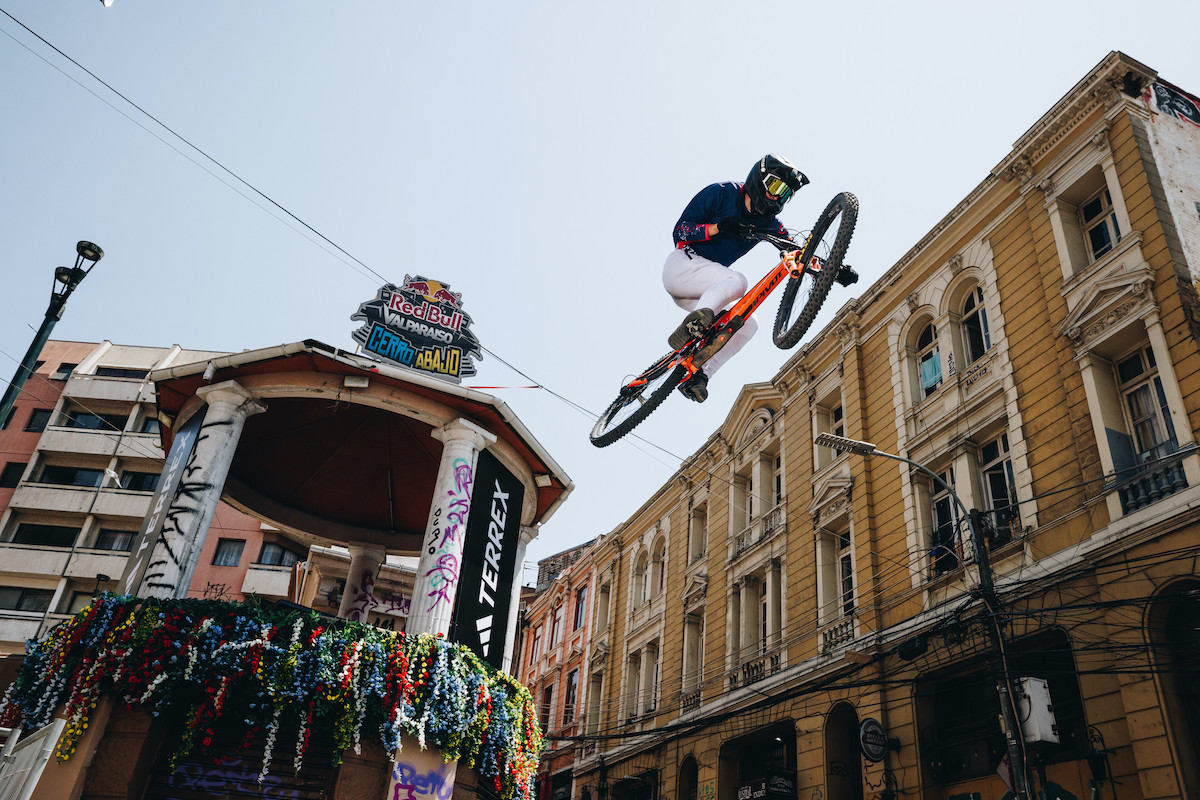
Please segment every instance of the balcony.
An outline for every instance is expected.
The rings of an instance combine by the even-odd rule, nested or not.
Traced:
[[[4,543],[0,545],[0,561],[3,565],[3,571],[8,574],[32,574],[57,576],[63,574],[71,554],[70,549],[65,547],[52,547],[35,545]],[[120,569],[115,573],[120,575]]]
[[[701,692],[699,688],[692,690],[681,695],[680,709],[682,714],[686,714],[698,709],[701,701]]]
[[[1127,514],[1139,510],[1188,487],[1182,460],[1189,451],[1178,451],[1158,456],[1156,450],[1143,456],[1150,456],[1135,474],[1108,487],[1108,492],[1117,491],[1123,513]],[[1167,444],[1159,448],[1165,449]],[[1174,447],[1173,441],[1169,446]]]
[[[23,612],[3,609],[0,613],[0,644],[7,643],[0,652],[13,653],[24,653],[24,644],[27,640],[36,638],[39,632],[44,615],[40,612]]]
[[[287,596],[291,573],[291,567],[263,565],[254,563],[247,570],[241,590],[244,595],[259,595],[282,598]]]
[[[46,452],[111,456],[116,452],[118,440],[122,437],[120,432],[56,426],[48,426],[39,440],[38,446],[41,451]],[[145,454],[140,455],[144,458]]]
[[[77,549],[71,556],[65,574],[69,577],[92,580],[98,575],[121,576],[131,554],[127,551],[119,551],[88,549]]]
[[[758,544],[771,538],[777,534],[786,531],[786,501],[782,501],[764,515],[754,520],[734,538],[730,555],[730,560],[735,559]]]
[[[739,666],[730,672],[728,678],[730,690],[751,685],[779,672],[782,668],[782,660],[783,652],[779,647],[758,656],[744,660]]]
[[[820,633],[820,652],[825,654],[854,640],[854,617],[846,617],[824,627]]]
[[[42,511],[50,511],[73,514],[86,514],[89,510],[98,490],[93,487],[78,487],[40,483],[22,483],[15,490],[9,505],[15,509],[30,509]]]
[[[154,386],[148,381],[131,378],[115,378],[73,374],[70,378],[63,392],[64,396],[81,400],[154,403]]]

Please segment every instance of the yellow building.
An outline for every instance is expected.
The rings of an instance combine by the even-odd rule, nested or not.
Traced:
[[[1025,760],[1033,789],[1060,787],[1062,797],[1115,796],[1123,799],[1200,797],[1200,578],[1200,344],[1195,274],[1200,271],[1200,102],[1124,54],[1111,53],[1033,126],[983,181],[876,283],[845,305],[770,381],[746,386],[720,429],[631,518],[592,546],[595,598],[572,797],[588,800],[829,800],[906,797],[999,800],[1006,790],[997,768],[1008,754]],[[939,481],[903,461],[815,445],[821,432],[862,440],[927,468]],[[994,603],[960,508],[980,510],[975,526],[994,579]],[[1021,725],[1001,726],[1005,697],[1011,697]]]

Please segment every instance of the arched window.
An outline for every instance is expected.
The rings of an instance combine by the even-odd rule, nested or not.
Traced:
[[[648,601],[649,597],[650,584],[649,565],[649,556],[646,551],[642,551],[638,557],[635,568],[634,575],[635,582],[634,587],[635,596],[633,597],[638,607]]]
[[[930,396],[939,387],[942,380],[942,372],[936,327],[931,323],[923,328],[917,339],[917,359],[920,390],[920,399],[924,399]]]
[[[970,364],[982,357],[991,346],[990,333],[986,310],[983,300],[983,293],[980,287],[976,286],[974,290],[969,294],[964,304],[961,317],[961,323],[965,348],[965,366]]]
[[[665,590],[666,562],[665,549],[665,541],[660,540],[655,543],[653,555],[651,560],[652,572],[652,577],[651,594],[657,596]]]

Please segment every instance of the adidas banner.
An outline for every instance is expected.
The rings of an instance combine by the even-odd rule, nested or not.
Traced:
[[[499,669],[503,660],[513,589],[524,486],[488,450],[479,453],[474,479],[456,601],[450,632],[450,639],[471,649],[482,659]]]

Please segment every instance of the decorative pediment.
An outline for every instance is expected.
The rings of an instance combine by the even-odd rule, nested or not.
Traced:
[[[849,475],[838,474],[827,477],[814,485],[814,499],[806,508],[817,526],[829,525],[834,520],[848,512],[850,506],[853,481]]]
[[[685,585],[682,597],[684,607],[686,608],[699,602],[706,597],[708,580],[706,575],[698,574],[689,577]]]
[[[763,429],[770,426],[774,417],[774,410],[763,407],[755,410],[743,426],[736,441],[735,449],[739,451],[758,436]]]
[[[605,642],[594,642],[591,647],[591,651],[589,657],[589,668],[595,669],[600,667],[606,663],[609,655],[609,648]]]
[[[1060,325],[1059,332],[1070,338],[1076,350],[1082,353],[1092,349],[1128,319],[1135,318],[1155,308],[1152,290],[1155,276],[1150,268],[1144,265],[1134,269],[1125,270],[1091,281],[1084,290],[1074,308]]]
[[[719,438],[731,444],[731,452],[737,452],[771,423],[782,400],[779,389],[769,383],[744,385],[719,431]]]

